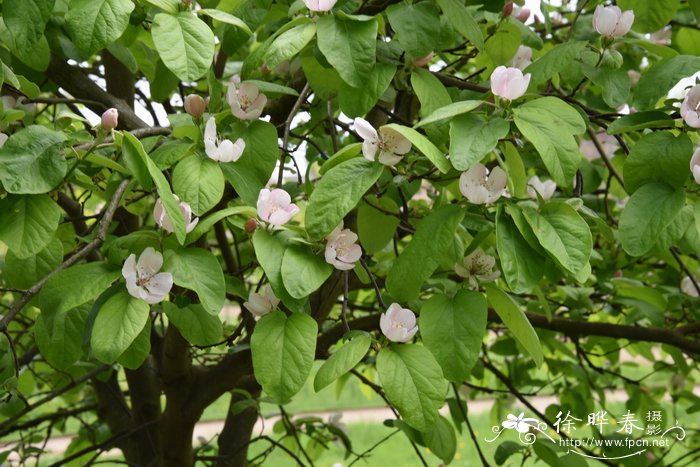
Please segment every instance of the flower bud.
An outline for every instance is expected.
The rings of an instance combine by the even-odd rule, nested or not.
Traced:
[[[509,2],[504,5],[504,6],[502,10],[502,17],[507,18],[505,17],[509,17],[512,14],[513,10],[513,2]]]
[[[593,20],[593,26],[600,35],[610,38],[623,36],[629,32],[634,21],[635,16],[633,11],[629,10],[622,12],[620,8],[616,6],[608,6],[598,5],[594,11]]]
[[[422,67],[426,65],[432,60],[434,56],[434,52],[431,51],[430,53],[423,57],[416,59],[411,62],[414,66],[418,67]]]
[[[244,228],[247,233],[254,233],[257,227],[257,223],[256,219],[252,218],[249,218],[245,223]]]
[[[493,72],[491,76],[491,89],[493,94],[509,101],[512,101],[524,95],[528,88],[531,76],[530,73],[524,75],[520,69],[512,67],[498,66]]]
[[[118,126],[118,110],[115,108],[110,108],[103,113],[101,117],[101,125],[105,130],[110,131],[114,129]]]
[[[184,105],[185,111],[190,115],[195,118],[201,118],[206,109],[206,101],[200,96],[196,94],[190,94],[185,98]]]

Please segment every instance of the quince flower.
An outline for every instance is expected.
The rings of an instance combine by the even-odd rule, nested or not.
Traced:
[[[694,284],[692,280],[688,275],[682,279],[680,286],[681,291],[690,297],[697,298],[700,294]]]
[[[529,46],[520,45],[515,55],[511,60],[511,66],[518,69],[523,70],[531,63],[533,51]]]
[[[696,182],[696,183],[700,184],[700,147],[694,153],[691,159],[690,164],[690,170]]]
[[[467,171],[461,174],[459,184],[461,193],[473,204],[487,204],[492,203],[499,199],[505,191],[507,180],[507,174],[499,167],[495,167],[489,176],[489,171],[483,164],[477,163]]]
[[[263,220],[273,225],[281,226],[287,223],[299,210],[298,206],[291,202],[291,197],[287,192],[281,189],[260,189],[259,196],[257,202],[257,214]]]
[[[681,116],[688,126],[695,128],[700,128],[700,85],[695,85],[690,89],[682,103],[680,111]]]
[[[159,272],[163,264],[163,257],[161,253],[156,251],[152,247],[148,247],[141,254],[136,261],[136,254],[131,254],[124,263],[122,269],[122,275],[125,279],[128,292],[132,297],[144,300],[150,304],[158,303],[164,300],[173,286],[173,278],[171,273],[167,272]]]
[[[392,303],[384,314],[380,315],[380,327],[383,334],[391,341],[404,343],[409,341],[418,331],[415,314],[409,309],[403,308],[397,303]]]
[[[195,118],[201,118],[205,111],[207,106],[207,101],[199,95],[195,94],[191,94],[185,97],[184,104],[184,108],[186,112],[190,115]]]
[[[526,422],[533,422],[538,423],[538,420],[533,418],[525,418],[524,413],[520,413],[517,417],[512,414],[507,414],[507,420],[502,422],[502,426],[507,429],[515,429],[521,433],[526,433],[530,431],[530,425]]]
[[[537,194],[545,200],[549,200],[553,195],[556,190],[557,186],[554,181],[550,180],[541,181],[538,176],[534,176],[529,179],[527,187],[527,191],[529,196],[533,199],[537,200]]]
[[[617,37],[622,36],[628,33],[634,21],[634,12],[630,10],[622,12],[620,8],[616,6],[608,6],[598,5],[594,11],[593,20],[593,26],[598,33],[606,37]]]
[[[173,233],[175,229],[170,218],[164,208],[162,200],[159,198],[156,202],[154,207],[153,214],[156,224],[168,233]],[[179,200],[179,208],[185,222],[185,227],[186,233],[190,233],[198,223],[199,219],[198,217],[193,217],[191,208],[188,203],[181,201],[175,194],[174,196],[178,202]]]
[[[411,142],[395,130],[386,127],[380,128],[378,132],[369,122],[361,118],[355,118],[354,125],[357,132],[364,140],[362,150],[364,157],[371,161],[377,160],[377,152],[379,152],[378,161],[382,164],[389,166],[394,166],[400,161],[403,155],[410,151],[411,147]]]
[[[462,263],[455,263],[455,272],[461,277],[468,280],[472,287],[476,287],[479,282],[490,282],[496,279],[500,276],[500,272],[495,270],[496,262],[496,258],[486,253],[482,249],[478,248],[470,254],[462,259]]]
[[[491,84],[491,89],[493,94],[509,101],[512,101],[524,95],[529,85],[531,74],[529,73],[524,75],[520,69],[513,67],[506,67],[502,65],[493,70],[490,78]]]
[[[305,5],[310,11],[315,12],[327,12],[331,10],[335,4],[336,4],[337,0],[303,0]]]
[[[242,120],[256,120],[261,116],[267,101],[267,97],[259,91],[258,87],[252,83],[242,83],[238,89],[236,85],[240,83],[240,77],[234,76],[230,82],[227,94],[227,100],[232,109],[233,115]]]
[[[348,229],[343,229],[342,221],[326,238],[327,241],[325,253],[325,258],[326,262],[332,265],[337,269],[344,271],[354,269],[354,263],[359,260],[362,254],[361,247],[356,243],[358,239],[357,234]]]
[[[118,125],[118,110],[115,108],[108,108],[101,116],[101,124],[102,128],[108,131],[115,129]]]
[[[250,311],[255,317],[261,317],[266,314],[277,308],[280,301],[275,295],[269,283],[262,288],[262,293],[255,292],[251,292],[247,301],[243,303],[244,307]]]
[[[219,140],[217,137],[216,123],[214,117],[210,117],[205,127],[204,138],[205,151],[208,157],[216,161],[223,162],[235,162],[241,157],[245,148],[245,141],[239,137],[234,144],[230,139]]]
[[[3,133],[0,132],[0,148],[2,148],[7,140],[9,139],[9,136],[7,134]]]

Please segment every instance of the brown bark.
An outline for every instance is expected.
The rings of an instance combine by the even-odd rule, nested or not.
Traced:
[[[235,391],[232,395],[228,414],[222,431],[218,439],[219,450],[218,455],[219,459],[218,464],[221,467],[246,467],[249,441],[252,436],[252,432],[259,415],[255,407],[248,407],[237,413],[232,412],[236,403],[247,400],[247,396]],[[238,387],[248,392],[252,398],[256,398],[260,396],[261,389],[253,377],[251,376],[246,384],[242,384]]]

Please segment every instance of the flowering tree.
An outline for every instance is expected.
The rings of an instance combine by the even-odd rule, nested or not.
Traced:
[[[504,429],[563,437],[561,413],[593,413],[604,405],[604,389],[624,389],[629,410],[646,410],[669,398],[674,413],[698,410],[699,307],[700,202],[699,99],[698,0],[633,0],[543,3],[537,15],[511,2],[467,0],[382,1],[162,0],[3,0],[0,26],[2,101],[0,125],[0,245],[4,263],[0,277],[0,463],[42,459],[42,441],[69,432],[74,442],[58,463],[90,464],[115,447],[129,465],[248,465],[250,445],[261,443],[304,466],[315,463],[307,445],[342,440],[352,461],[367,458],[333,422],[296,419],[283,408],[311,378],[316,391],[352,377],[381,396],[397,417],[390,422],[415,449],[417,465],[424,464],[422,445],[449,464],[459,437],[468,437],[484,466],[492,463],[468,418],[469,402],[485,393],[503,395],[495,404]],[[205,409],[226,393],[232,397],[222,430],[211,444],[192,443],[193,430]],[[285,425],[276,437],[253,432],[261,401],[278,403]],[[535,462],[584,462],[585,456],[618,465],[593,447],[549,453],[535,446]],[[634,462],[690,461],[700,447],[696,438],[669,454],[658,446]],[[625,372],[630,362],[672,383],[659,386]],[[528,401],[529,393],[556,394],[558,401],[543,413]],[[499,464],[517,453],[530,459],[531,447],[502,445],[496,455]],[[81,419],[82,430],[68,430],[71,419]]]

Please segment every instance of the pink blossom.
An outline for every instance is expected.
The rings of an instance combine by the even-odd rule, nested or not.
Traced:
[[[109,108],[102,114],[101,119],[101,125],[105,130],[110,131],[114,129],[118,126],[118,110],[115,108]]]
[[[174,226],[165,209],[164,208],[162,200],[159,198],[156,202],[154,207],[153,214],[156,224],[166,231],[172,234],[175,230]],[[188,203],[182,201],[174,194],[175,199],[179,202],[179,208],[184,220],[186,233],[190,233],[198,223],[199,219],[198,217],[193,217],[192,210]]]
[[[680,111],[681,116],[687,125],[694,128],[700,128],[700,85],[694,85],[688,92],[682,103]]]
[[[690,161],[690,170],[696,182],[696,183],[700,184],[700,147],[694,153]]]
[[[303,0],[305,5],[310,11],[315,12],[327,12],[331,10],[335,4],[336,4],[337,0]]]
[[[267,97],[259,91],[258,87],[252,83],[242,83],[238,89],[236,86],[240,82],[240,78],[236,76],[230,80],[227,96],[228,102],[231,107],[233,115],[242,120],[256,120],[261,116],[267,101]]]
[[[410,141],[398,132],[388,127],[381,127],[378,132],[369,122],[361,118],[355,118],[354,123],[355,128],[360,137],[364,139],[362,150],[364,157],[369,160],[373,161],[378,160],[382,164],[389,166],[394,166],[401,160],[403,155],[410,151],[412,146]],[[377,152],[379,152],[379,156],[377,158]]]
[[[348,229],[343,229],[342,221],[326,238],[327,242],[325,252],[325,261],[339,270],[351,270],[362,255],[362,248],[356,243],[358,239],[357,234]]]
[[[218,140],[217,135],[216,121],[214,117],[210,117],[205,127],[204,138],[205,151],[208,157],[216,161],[223,162],[236,162],[242,155],[245,148],[245,142],[242,138],[238,138],[235,143],[228,139]]]
[[[507,100],[512,101],[524,95],[529,85],[531,74],[529,73],[524,75],[520,69],[513,67],[498,66],[491,75],[491,89],[493,94]]]
[[[298,206],[291,202],[291,197],[287,192],[281,189],[261,189],[259,195],[257,202],[257,212],[259,217],[270,224],[280,226],[286,224],[299,210]]]
[[[270,285],[271,284],[266,284],[262,289],[261,293],[255,292],[251,292],[247,301],[243,303],[244,307],[250,311],[255,317],[261,317],[277,308],[280,301],[275,295]]]
[[[390,341],[403,343],[407,342],[414,337],[418,330],[415,314],[409,309],[403,308],[398,303],[392,303],[384,314],[380,315],[380,327],[382,332]]]
[[[617,37],[622,36],[628,33],[634,21],[634,12],[630,10],[622,12],[620,8],[616,6],[608,6],[598,5],[594,11],[593,20],[593,26],[598,33],[606,37]]]

